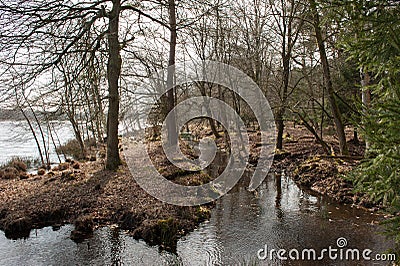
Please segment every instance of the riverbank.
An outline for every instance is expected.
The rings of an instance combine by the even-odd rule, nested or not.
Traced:
[[[360,208],[364,208],[370,211],[376,211],[384,207],[374,203],[369,200],[367,195],[354,191],[354,187],[353,182],[345,177],[346,174],[360,164],[365,152],[365,144],[362,140],[354,141],[353,136],[353,129],[348,127],[345,131],[349,152],[349,156],[339,156],[339,143],[337,139],[334,135],[335,132],[333,126],[323,130],[323,139],[331,149],[331,155],[326,154],[320,144],[316,141],[314,136],[303,126],[287,121],[283,137],[283,149],[275,151],[274,161],[270,171],[288,176],[292,178],[298,186],[312,193],[325,195],[339,203],[348,204],[352,204]],[[249,132],[250,150],[249,161],[252,166],[257,165],[261,145],[259,133],[255,130]],[[212,136],[212,132],[210,128],[207,130],[198,130],[196,138],[208,137]],[[220,149],[226,149],[225,144],[222,138],[216,142]]]
[[[178,238],[193,230],[199,223],[210,217],[209,209],[211,205],[206,206],[182,207],[170,205],[157,200],[141,189],[132,177],[125,163],[122,164],[116,172],[104,170],[104,159],[100,158],[94,161],[79,162],[73,161],[62,164],[48,172],[29,176],[23,179],[0,179],[0,229],[5,231],[6,236],[10,238],[28,237],[31,229],[52,226],[58,227],[64,224],[74,224],[76,229],[71,235],[74,240],[79,241],[88,236],[98,227],[107,226],[113,226],[126,230],[137,239],[143,239],[151,245],[158,245],[167,250],[174,250]],[[195,175],[197,182],[202,182],[198,175]]]
[[[71,161],[59,165],[48,172],[42,171],[34,175],[25,175],[21,178],[7,179],[0,179],[0,229],[5,231],[7,237],[14,238],[29,236],[30,229],[48,226],[58,227],[64,224],[75,224],[75,230],[71,235],[72,239],[79,241],[88,236],[97,228],[104,226],[114,226],[129,231],[129,234],[138,239],[143,239],[148,243],[172,251],[176,248],[177,239],[196,228],[201,222],[209,218],[211,205],[188,207],[181,207],[167,204],[155,199],[138,186],[124,162],[116,172],[104,170],[104,158],[91,156],[91,160],[83,162]],[[304,127],[289,125],[286,129],[283,151],[277,152],[271,171],[291,175],[298,185],[330,197],[342,203],[353,204],[374,210],[378,210],[380,206],[372,206],[365,195],[354,193],[352,183],[339,175],[350,170],[358,164],[363,151],[362,145],[349,144],[352,156],[347,158],[323,155],[322,150]],[[186,185],[199,185],[210,181],[212,177],[202,171],[192,173],[183,171],[171,165],[162,154],[160,142],[152,142],[149,153],[158,169],[165,177],[174,182]],[[250,134],[251,148],[250,163],[256,161],[259,147],[257,131]],[[332,136],[326,136],[326,141],[334,147],[338,143]],[[202,136],[212,134],[206,130],[203,130]],[[189,148],[184,153],[195,156]],[[219,147],[224,145],[223,140],[218,140]],[[94,154],[99,151],[92,150]]]
[[[299,186],[315,193],[325,195],[340,203],[348,204],[367,209],[370,211],[376,211],[384,207],[376,204],[369,200],[368,196],[362,193],[354,191],[354,186],[352,181],[344,176],[361,163],[365,150],[364,145],[361,141],[358,143],[352,139],[354,133],[350,128],[346,130],[346,134],[349,151],[349,156],[339,156],[338,141],[331,132],[325,132],[324,140],[332,149],[332,155],[326,155],[321,147],[315,140],[305,127],[290,123],[285,129],[284,140],[284,149],[276,153],[274,163],[272,167],[274,171],[283,171],[292,178]]]

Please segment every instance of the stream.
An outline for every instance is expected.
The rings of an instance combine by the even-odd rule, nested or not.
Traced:
[[[66,225],[56,230],[50,227],[31,231],[30,237],[26,239],[10,240],[4,236],[4,232],[0,231],[0,265],[155,265],[365,265],[388,265],[388,263],[373,261],[360,261],[330,260],[326,258],[321,261],[280,260],[276,257],[259,260],[257,255],[261,249],[297,249],[312,248],[319,251],[330,246],[337,248],[337,238],[345,238],[348,248],[371,249],[373,254],[386,252],[394,244],[378,233],[384,229],[377,223],[382,217],[354,207],[335,203],[324,197],[299,188],[290,178],[283,173],[281,175],[269,174],[256,193],[249,192],[246,188],[250,174],[246,172],[245,176],[229,193],[218,200],[212,211],[210,220],[201,224],[198,228],[179,240],[176,254],[160,251],[157,246],[151,247],[141,240],[135,240],[123,231],[106,227],[96,230],[91,238],[77,244],[68,238],[74,226]],[[4,162],[12,156],[36,156],[34,140],[25,138],[29,133],[22,122],[1,122],[0,139],[0,161]],[[72,132],[66,129],[66,124],[59,124],[58,129],[60,141],[64,142],[72,137]],[[220,169],[209,167],[210,175],[215,175]]]
[[[279,176],[270,174],[255,194],[246,190],[245,182],[241,182],[226,195],[217,201],[210,220],[201,224],[197,229],[180,239],[177,246],[177,254],[160,251],[157,246],[151,247],[141,240],[136,240],[119,230],[106,227],[95,231],[93,237],[78,244],[68,238],[74,226],[66,225],[55,231],[50,227],[31,231],[30,238],[17,240],[6,239],[3,232],[0,233],[0,265],[322,265],[388,265],[384,263],[361,261],[332,261],[328,259],[319,262],[290,260],[282,261],[275,258],[271,261],[258,259],[257,252],[267,246],[271,249],[294,249],[313,248],[318,251],[331,246],[337,248],[337,238],[344,237],[347,241],[349,248],[370,249],[375,253],[383,253],[393,245],[377,232],[384,230],[377,223],[379,216],[351,206],[336,204],[321,196],[314,196],[298,188],[291,179],[283,175]]]

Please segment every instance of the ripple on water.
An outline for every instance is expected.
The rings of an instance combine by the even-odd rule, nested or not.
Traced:
[[[365,211],[330,202],[322,197],[315,197],[300,190],[291,180],[269,175],[256,194],[247,191],[243,184],[236,187],[228,194],[217,201],[210,220],[202,224],[193,232],[179,240],[176,254],[165,252],[159,252],[158,247],[151,247],[142,241],[137,241],[120,231],[104,228],[95,231],[93,237],[78,244],[68,239],[73,226],[67,225],[57,231],[47,228],[32,231],[30,239],[14,241],[6,239],[3,232],[0,233],[0,265],[119,265],[123,264],[128,265],[227,265],[250,264],[257,261],[257,251],[266,245],[271,249],[313,248],[319,250],[326,248],[330,245],[335,247],[337,238],[345,237],[352,248],[364,249],[368,248],[376,252],[384,252],[392,243],[376,233],[382,229],[372,222],[379,218]],[[303,262],[287,264],[289,265],[308,265]],[[283,262],[274,260],[273,265],[279,265]],[[269,261],[262,261],[266,266]],[[325,265],[333,264],[328,261]]]
[[[6,162],[10,159],[15,156],[26,158],[27,157],[34,159],[39,157],[39,155],[35,141],[26,121],[0,121],[0,165]],[[61,144],[63,144],[74,137],[73,131],[69,123],[64,121],[52,121],[55,130],[54,141],[60,140]],[[50,160],[56,163],[58,159],[54,149],[54,145],[50,144]],[[42,129],[47,133],[46,132],[46,128]],[[45,138],[47,142],[47,134]]]

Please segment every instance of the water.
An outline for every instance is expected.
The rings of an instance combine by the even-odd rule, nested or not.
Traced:
[[[0,165],[3,164],[12,158],[16,156],[24,158],[35,159],[39,158],[39,154],[36,143],[26,121],[0,121]],[[72,129],[69,123],[67,122],[52,121],[51,123],[55,130],[53,136],[57,145],[58,145],[58,139],[62,145],[74,137]],[[44,127],[46,144],[51,148],[49,154],[51,162],[58,162],[58,158],[53,143],[47,133],[46,127]],[[43,148],[41,137],[38,130],[35,129],[40,142]]]
[[[330,246],[336,247],[336,240],[340,237],[346,237],[349,248],[370,249],[375,253],[380,253],[391,247],[392,243],[377,233],[383,229],[375,223],[380,216],[348,206],[333,203],[323,197],[311,195],[299,189],[291,180],[284,176],[269,175],[256,194],[245,190],[245,182],[241,182],[228,194],[218,200],[212,214],[210,221],[201,224],[199,228],[179,240],[176,254],[159,251],[157,247],[150,247],[142,241],[134,240],[123,232],[106,227],[96,231],[92,237],[77,245],[68,238],[73,226],[67,225],[57,231],[47,228],[31,231],[31,237],[25,240],[9,240],[4,237],[4,233],[0,233],[0,265],[244,265],[281,265],[388,265],[376,263],[340,261],[302,262],[261,261],[257,260],[257,252],[266,245],[271,249],[313,248],[319,250]]]
[[[123,232],[106,227],[96,231],[92,238],[78,244],[69,239],[70,232],[74,229],[71,225],[66,225],[56,232],[50,227],[32,231],[29,239],[12,240],[6,239],[3,232],[0,232],[0,265],[157,265],[251,265],[255,263],[263,265],[342,265],[387,265],[387,263],[345,262],[327,260],[320,262],[272,261],[259,261],[256,253],[266,245],[270,249],[294,249],[313,248],[319,251],[330,246],[336,247],[336,240],[340,237],[345,237],[350,248],[371,249],[374,253],[381,253],[392,247],[392,243],[377,233],[384,229],[376,224],[380,217],[374,214],[348,206],[333,203],[323,197],[313,195],[301,190],[286,176],[269,175],[255,194],[246,190],[246,182],[241,182],[229,193],[217,201],[216,206],[213,210],[210,221],[203,223],[195,231],[180,239],[177,246],[177,254],[159,251],[158,247],[150,247],[143,241],[134,240]],[[5,162],[13,156],[38,157],[36,145],[25,122],[1,121],[0,126],[0,163]],[[55,128],[62,144],[74,136],[67,123],[56,123]],[[214,175],[220,171],[218,163],[209,169]],[[57,158],[52,146],[51,158],[54,162]]]
[[[340,237],[346,237],[349,247],[363,249],[368,248],[377,252],[383,252],[390,247],[390,243],[383,237],[376,233],[383,229],[374,224],[378,217],[367,212],[346,206],[332,203],[322,197],[316,197],[299,190],[295,184],[290,179],[270,176],[263,184],[257,195],[250,193],[242,186],[237,186],[234,190],[219,201],[214,211],[210,222],[203,225],[188,237],[181,240],[178,246],[178,252],[185,253],[191,252],[195,258],[199,258],[197,265],[237,265],[244,262],[257,262],[267,265],[268,261],[258,261],[256,253],[266,245],[271,249],[294,249],[313,248],[317,250],[321,250],[330,246],[336,247],[336,240]],[[285,264],[275,260],[274,265]],[[341,265],[339,262],[335,262],[330,265]],[[287,265],[298,265],[293,263],[287,263]],[[323,263],[328,266],[329,261]],[[300,265],[307,265],[304,261]],[[308,265],[321,265],[311,263]],[[202,247],[197,249],[192,247]],[[343,265],[352,265],[348,263]],[[186,262],[190,262],[189,258]]]
[[[167,253],[159,253],[157,247],[149,247],[142,241],[138,241],[131,238],[116,230],[112,230],[108,228],[103,228],[95,232],[93,237],[82,243],[77,244],[69,239],[70,232],[74,227],[68,224],[57,231],[53,231],[51,227],[35,230],[31,232],[31,237],[25,240],[6,240],[3,233],[0,237],[0,265],[13,265],[17,266],[26,265],[33,265],[37,266],[44,265],[119,265],[123,263],[126,265],[145,265],[145,263],[151,261],[151,265],[162,265],[168,263],[168,258],[173,258],[173,256]]]

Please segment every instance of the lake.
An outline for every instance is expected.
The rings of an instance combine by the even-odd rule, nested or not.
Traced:
[[[3,164],[12,158],[16,156],[24,158],[35,159],[39,158],[39,154],[36,143],[32,134],[26,121],[0,121],[0,165]],[[74,137],[72,129],[69,123],[64,121],[52,121],[51,123],[54,128],[53,136],[56,142],[63,144]],[[50,155],[50,161],[57,163],[58,159],[55,149],[50,137],[47,133],[47,129],[44,127],[45,142],[50,148],[49,157]],[[39,135],[41,143],[42,145],[42,140]],[[37,128],[35,130],[39,132]]]

